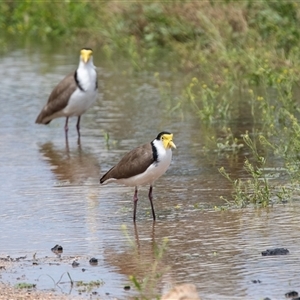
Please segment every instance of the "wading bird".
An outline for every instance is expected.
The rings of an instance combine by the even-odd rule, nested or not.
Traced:
[[[124,184],[128,186],[135,186],[135,190],[133,199],[134,203],[133,221],[135,222],[136,216],[138,186],[150,184],[149,194],[148,195],[151,205],[153,220],[157,219],[156,218],[154,210],[152,192],[154,180],[155,181],[166,172],[171,162],[172,156],[172,152],[171,148],[177,148],[173,142],[173,134],[164,131],[158,134],[158,135],[152,142],[139,146],[128,153],[122,158],[118,164],[113,167],[100,179],[100,183],[103,184],[114,182]]]
[[[97,73],[96,68],[93,63],[93,51],[89,48],[83,48],[80,52],[79,64],[77,70],[66,76],[53,90],[49,97],[46,105],[42,109],[35,122],[39,124],[49,124],[53,119],[61,117],[66,117],[65,128],[65,133],[67,138],[68,126],[68,118],[74,116],[78,117],[76,128],[77,126],[78,137],[80,137],[80,119],[82,114],[93,105],[96,100],[98,93]]]

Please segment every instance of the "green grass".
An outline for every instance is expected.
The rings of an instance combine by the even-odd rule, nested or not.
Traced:
[[[18,289],[32,289],[36,287],[36,284],[26,283],[22,282],[17,284],[14,286]]]
[[[104,281],[102,280],[98,280],[94,281],[88,281],[90,282],[78,281],[76,283],[76,288],[77,286],[79,291],[80,290],[82,292],[89,292],[93,290],[95,288],[99,288],[99,287],[104,285]]]

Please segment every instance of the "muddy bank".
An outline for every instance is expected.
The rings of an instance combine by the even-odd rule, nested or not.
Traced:
[[[9,299],[18,300],[24,299],[29,300],[33,299],[36,300],[54,300],[59,299],[63,300],[72,299],[80,299],[80,297],[69,296],[65,296],[57,294],[53,292],[49,292],[37,291],[33,289],[18,289],[8,285],[1,283],[0,284],[0,300],[11,300]]]
[[[56,292],[51,292],[39,291],[35,289],[23,289],[17,288],[11,285],[0,282],[0,300],[6,300],[10,299],[17,300],[25,299],[30,300],[32,299],[37,300],[52,300],[60,299],[64,300],[71,299],[81,299],[78,297],[70,296],[66,295],[62,295]],[[13,267],[17,267],[21,264],[18,262],[6,261],[2,260],[0,266],[1,267],[0,272],[0,277],[2,280],[2,274]]]
[[[24,288],[24,284],[17,283],[10,283],[15,285],[14,286],[0,282],[0,300],[19,300],[24,299],[31,300],[54,300],[58,299],[62,300],[75,299],[88,299],[99,300],[103,299],[101,296],[97,295],[97,292],[87,289],[85,293],[77,296],[73,294],[71,295],[62,294],[59,289],[47,290],[37,290],[35,285],[32,287],[28,287]],[[162,296],[164,300],[171,300],[184,299],[189,299],[200,300],[195,285],[191,284],[184,284],[173,287],[172,289]],[[5,260],[1,260],[0,272],[0,278],[2,278],[3,272],[10,270],[13,268],[18,269],[23,269],[22,264],[19,259],[15,261]],[[72,285],[76,286],[76,283],[72,283]],[[23,285],[23,289],[19,287]]]
[[[83,280],[76,280],[70,275],[71,271],[61,271],[68,268],[79,269],[79,267],[84,261],[88,261],[87,257],[58,257],[28,258],[25,256],[16,258],[6,257],[7,258],[0,257],[0,299],[76,299],[92,299],[96,300],[102,298],[98,293],[97,289],[101,288],[100,281],[91,280],[89,273],[89,266],[83,267],[78,271],[85,273]],[[57,274],[53,275],[51,270],[59,268]],[[29,276],[33,269],[34,276]]]

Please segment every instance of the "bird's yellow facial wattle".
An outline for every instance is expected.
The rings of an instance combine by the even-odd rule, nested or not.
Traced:
[[[177,148],[176,147],[176,146],[173,141],[173,134],[166,134],[162,135],[161,139],[163,143],[165,149]]]
[[[93,53],[91,49],[82,49],[80,53],[81,55],[81,57],[84,63],[87,63],[90,59]]]

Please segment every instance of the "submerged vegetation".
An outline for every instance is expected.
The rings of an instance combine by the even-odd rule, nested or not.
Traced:
[[[220,155],[236,155],[239,151],[245,153],[244,169],[245,178],[233,178],[229,170],[224,170],[221,165],[220,172],[233,184],[233,202],[241,207],[250,204],[266,206],[278,200],[284,201],[289,199],[300,177],[299,161],[300,139],[299,107],[297,98],[299,93],[298,85],[300,78],[300,3],[293,1],[185,1],[175,0],[166,2],[158,1],[65,1],[15,1],[5,0],[0,2],[0,43],[5,50],[6,40],[10,37],[28,40],[60,39],[70,45],[80,42],[101,49],[108,59],[116,54],[125,56],[131,64],[133,72],[147,68],[156,72],[156,62],[163,58],[173,72],[183,73],[181,92],[172,82],[167,82],[159,73],[155,73],[157,85],[170,113],[180,110],[182,106],[189,105],[203,128],[209,128],[209,137],[203,148],[216,150]],[[286,178],[286,183],[279,187],[273,174]],[[270,156],[275,157],[279,165],[271,167],[267,161]],[[239,126],[242,119],[244,126]]]

